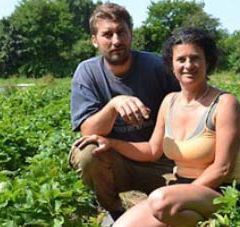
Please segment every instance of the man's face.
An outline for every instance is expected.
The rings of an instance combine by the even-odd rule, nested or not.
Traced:
[[[97,24],[96,22],[97,32],[96,34],[92,36],[92,41],[93,45],[97,48],[104,57],[109,64],[114,65],[121,65],[123,64],[129,59],[130,53],[132,34],[129,28],[125,22],[117,22],[107,19],[98,19]]]

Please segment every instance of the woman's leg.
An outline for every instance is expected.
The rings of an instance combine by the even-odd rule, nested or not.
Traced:
[[[209,188],[203,186],[190,184],[179,184],[175,185],[163,187],[154,191],[150,194],[148,199],[130,209],[124,214],[120,217],[114,225],[114,227],[147,227],[165,227],[169,226],[174,227],[195,227],[198,222],[210,216],[214,212],[216,211],[217,207],[213,205],[213,199],[220,195],[219,193]]]
[[[166,227],[169,226],[163,223],[162,223],[154,217],[148,203],[148,200],[144,200],[128,210],[114,223],[113,227]]]
[[[195,226],[199,221],[209,217],[212,213],[216,211],[217,207],[213,203],[213,199],[220,195],[219,193],[207,187],[198,185],[190,184],[179,184],[175,185],[163,187],[154,191],[149,195],[148,202],[152,213],[154,217],[160,221],[168,224],[172,226],[178,226],[176,227],[185,226]]]

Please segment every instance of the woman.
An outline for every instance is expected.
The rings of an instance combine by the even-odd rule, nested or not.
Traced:
[[[240,183],[240,172],[236,170],[235,160],[239,157],[238,152],[240,130],[239,103],[234,96],[211,86],[207,82],[209,73],[215,69],[218,54],[215,42],[209,35],[200,29],[192,28],[182,28],[176,32],[169,38],[164,47],[163,56],[165,61],[181,85],[181,91],[167,95],[160,108],[155,129],[149,142],[135,143],[109,139],[95,135],[81,138],[77,144],[81,147],[93,142],[100,146],[93,152],[97,154],[112,149],[134,160],[143,161],[156,160],[164,153],[171,159],[175,161],[172,180],[167,185],[152,192],[147,199],[130,209],[118,219],[114,226],[119,227],[136,226],[140,227],[181,226],[195,226],[200,221],[210,216],[217,208],[213,203],[213,199],[220,195],[219,186],[232,182],[233,176]]]

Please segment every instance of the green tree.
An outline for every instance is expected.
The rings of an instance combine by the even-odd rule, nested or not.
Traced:
[[[175,29],[182,26],[196,26],[204,28],[209,30],[215,33],[219,24],[218,19],[214,18],[209,15],[203,10],[205,4],[202,2],[197,3],[196,1],[172,0],[161,0],[155,3],[153,1],[148,9],[148,17],[143,26],[145,39],[145,49],[151,51],[160,52],[162,44],[171,33]]]
[[[134,49],[141,50],[145,50],[145,44],[146,42],[145,37],[146,39],[145,35],[145,31],[143,27],[139,27],[139,28],[134,29],[133,34],[133,41],[132,46]]]
[[[223,44],[225,56],[225,60],[227,64],[227,69],[231,70],[237,73],[240,73],[240,31],[236,31],[231,35],[224,39]]]
[[[89,24],[89,19],[90,15],[94,9],[96,5],[90,0],[67,0],[68,6],[69,4],[69,9],[71,13],[73,16],[73,22],[74,26],[78,32],[78,38],[80,37],[79,35],[84,34],[82,33],[89,34],[90,33]]]
[[[23,38],[15,27],[11,25],[8,19],[5,18],[0,21],[0,73],[2,77],[6,77],[10,74],[15,74],[16,72],[16,68],[20,66],[21,62],[17,59],[20,59],[22,54],[23,54],[21,48],[22,48]]]
[[[23,0],[13,14],[7,19],[8,23],[1,22],[0,39],[1,48],[0,49],[0,63],[4,71],[5,75],[16,73],[37,77],[47,74],[52,74],[59,77],[69,75],[76,66],[79,61],[91,56],[95,54],[95,49],[89,44],[89,31],[88,20],[91,12],[95,6],[91,0]]]
[[[97,53],[95,49],[92,45],[90,41],[90,40],[89,17],[96,6],[91,0],[67,0],[67,2],[69,6],[70,13],[72,14],[73,18],[72,17],[72,22],[74,26],[74,30],[71,35],[75,37],[74,42],[72,46],[71,52],[67,52],[69,60],[75,64],[76,65],[81,61],[88,58],[93,56]],[[97,3],[98,4],[101,2]],[[72,69],[73,70],[74,66]]]
[[[19,72],[28,75],[42,75],[49,72],[59,74],[64,73],[66,64],[66,62],[62,54],[71,47],[73,40],[72,36],[70,35],[73,29],[72,20],[72,16],[68,10],[68,6],[65,1],[31,0],[24,0],[16,10],[10,19],[14,27],[16,27],[24,38],[24,56],[22,56],[25,64],[19,69]]]
[[[216,33],[217,44],[219,51],[218,67],[218,71],[227,70],[229,68],[228,59],[228,48],[226,46],[226,40],[231,36],[226,29],[218,29]]]

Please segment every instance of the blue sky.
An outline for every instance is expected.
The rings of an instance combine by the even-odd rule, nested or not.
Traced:
[[[209,14],[216,18],[219,18],[222,25],[222,28],[227,29],[230,33],[236,30],[240,30],[240,18],[239,14],[240,6],[240,0],[199,0],[205,3],[205,11]],[[112,1],[121,5],[125,6],[132,15],[135,27],[140,26],[142,21],[146,20],[147,12],[147,7],[151,4],[151,0],[112,0]],[[9,16],[13,12],[15,7],[22,0],[0,0],[0,19],[4,16]],[[157,0],[152,0],[154,3]]]

